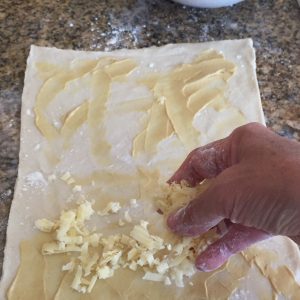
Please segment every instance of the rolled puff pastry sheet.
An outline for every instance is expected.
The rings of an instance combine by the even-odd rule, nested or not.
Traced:
[[[120,231],[129,233],[131,224],[120,227],[110,225],[124,217],[124,209],[128,208],[133,224],[137,224],[141,218],[146,220],[154,233],[167,238],[169,234],[163,217],[157,213],[152,193],[158,185],[163,184],[177,168],[192,148],[226,136],[236,127],[249,122],[264,122],[255,70],[255,53],[250,39],[193,44],[178,44],[135,50],[119,50],[111,52],[85,52],[32,46],[27,63],[22,101],[20,158],[17,181],[8,224],[0,298],[5,299],[7,291],[16,276],[20,261],[20,243],[25,240],[29,241],[22,248],[31,247],[37,254],[37,262],[42,259],[39,248],[31,242],[38,233],[33,223],[39,218],[58,219],[61,210],[75,207],[78,192],[90,200],[94,200],[96,209],[102,209],[110,201],[120,201],[122,209],[118,216],[96,217],[91,222],[102,232],[110,234]],[[166,299],[220,299],[240,297],[246,299],[291,299],[298,293],[299,252],[295,244],[287,238],[275,237],[258,244],[246,251],[231,258],[230,263],[216,272],[196,275],[195,284],[192,277],[184,288],[143,280],[139,271],[127,287],[112,284],[95,286],[95,292],[107,288],[106,295],[112,299],[158,299],[159,292]],[[69,278],[56,272],[58,277],[50,284],[57,285],[52,292],[56,299],[76,298],[85,299],[85,295],[77,296],[77,292],[65,290]],[[138,199],[138,209],[134,210],[127,202],[133,198]],[[279,278],[288,273],[285,284],[280,284]],[[35,295],[44,299],[42,287]],[[65,183],[69,173],[75,182]],[[54,270],[56,266],[51,266],[51,258],[44,263]],[[115,277],[122,281],[122,274],[122,269]],[[28,276],[38,268],[28,268]],[[284,286],[291,284],[291,288],[287,290]],[[24,286],[30,290],[35,287]]]

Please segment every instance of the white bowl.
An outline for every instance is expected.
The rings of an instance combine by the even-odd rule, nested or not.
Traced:
[[[215,8],[219,7],[230,6],[239,2],[244,1],[242,0],[174,0],[172,1],[177,2],[185,5],[190,6],[205,8]]]

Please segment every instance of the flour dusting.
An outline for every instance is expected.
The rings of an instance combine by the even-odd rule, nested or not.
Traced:
[[[44,177],[42,173],[37,171],[36,171],[27,175],[25,179],[26,179],[26,183],[30,186],[42,186],[47,185],[47,182]]]
[[[101,20],[101,16],[96,16],[90,24],[90,30],[93,36],[92,39],[91,50],[100,49],[106,51],[110,51],[116,49],[132,47],[137,48],[143,41],[144,36],[147,36],[147,26],[141,22],[137,22],[137,19],[144,20],[148,14],[148,10],[147,3],[143,0],[138,0],[130,9],[126,7],[122,7],[119,15],[117,17],[114,13],[109,12],[107,16],[108,21],[107,24],[107,29],[104,33],[97,24]],[[124,22],[120,22],[121,19]],[[103,41],[104,38],[105,44]]]

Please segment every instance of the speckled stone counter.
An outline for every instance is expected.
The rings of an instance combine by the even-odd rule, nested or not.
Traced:
[[[170,43],[195,42],[252,37],[257,51],[257,70],[263,105],[268,125],[281,135],[300,140],[300,9],[296,0],[247,0],[233,7],[211,10],[190,8],[164,0],[34,0],[0,0],[0,7],[0,270],[2,270],[3,251],[5,243],[5,231],[17,173],[18,159],[21,97],[26,59],[31,44],[83,50],[111,50],[121,48],[137,48]]]

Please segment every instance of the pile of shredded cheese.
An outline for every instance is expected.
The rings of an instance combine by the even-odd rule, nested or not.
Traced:
[[[196,271],[194,265],[195,255],[209,244],[208,240],[201,238],[194,239],[190,238],[182,238],[178,243],[171,245],[158,236],[151,234],[148,229],[148,222],[143,220],[138,224],[130,224],[132,227],[129,235],[123,234],[117,234],[108,236],[104,236],[100,233],[88,229],[86,223],[95,212],[91,202],[85,200],[77,206],[77,208],[62,212],[60,216],[59,220],[52,221],[45,219],[36,220],[35,225],[40,231],[53,234],[53,242],[45,243],[42,248],[42,255],[49,255],[63,253],[69,253],[73,254],[69,262],[62,266],[62,271],[74,272],[74,278],[71,287],[77,291],[83,293],[90,293],[97,281],[111,277],[120,268],[127,268],[133,271],[140,269],[144,272],[143,280],[147,280],[163,282],[166,286],[175,283],[177,287],[184,287],[185,283],[185,278],[190,278]],[[109,204],[102,212],[98,213],[100,216],[112,213],[118,213],[120,206],[118,202],[114,202]]]

